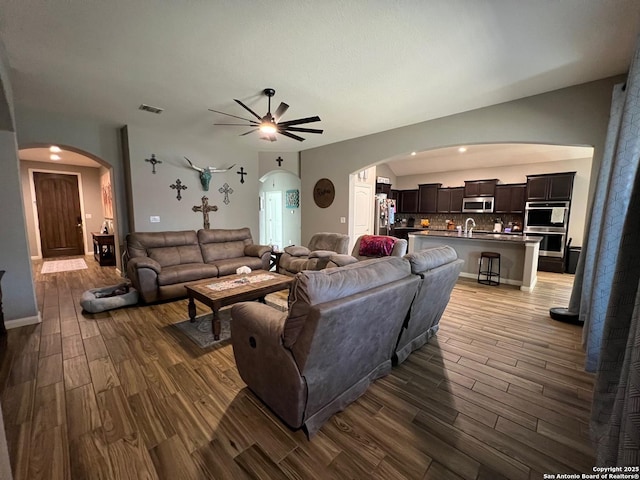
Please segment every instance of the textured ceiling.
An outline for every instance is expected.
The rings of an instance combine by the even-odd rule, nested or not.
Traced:
[[[116,125],[126,124],[232,142],[259,150],[296,151],[398,127],[626,72],[640,25],[640,3],[636,0],[485,0],[379,0],[310,2],[297,0],[263,1],[197,1],[0,0],[0,34],[8,54],[16,104],[97,118]],[[276,88],[275,105],[283,100],[291,106],[283,120],[319,115],[323,121],[309,126],[325,129],[324,135],[306,134],[303,144],[280,136],[274,144],[260,140],[256,134],[239,137],[246,129],[212,125],[226,119],[207,110],[211,108],[242,116],[249,115],[231,100],[236,97],[263,115],[268,104],[260,92],[266,87]],[[137,110],[141,102],[166,109],[160,116]]]

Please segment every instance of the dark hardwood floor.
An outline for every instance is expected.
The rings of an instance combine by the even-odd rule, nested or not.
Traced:
[[[301,431],[290,431],[245,387],[236,370],[230,343],[203,351],[169,325],[187,318],[186,300],[151,306],[132,307],[94,315],[82,314],[78,301],[84,289],[120,282],[113,267],[99,267],[92,257],[86,257],[89,270],[40,275],[41,262],[33,262],[42,324],[10,330],[0,365],[0,396],[15,479],[275,479],[345,478],[412,479],[520,479],[543,478],[543,473],[590,473],[595,459],[587,437],[593,378],[582,370],[581,327],[552,321],[547,314],[550,306],[567,306],[573,275],[541,273],[535,292],[528,294],[506,285],[491,288],[463,278],[457,283],[437,336],[389,375],[375,382],[363,397],[332,418],[310,442]]]

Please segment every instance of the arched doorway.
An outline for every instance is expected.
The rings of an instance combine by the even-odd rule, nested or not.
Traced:
[[[281,249],[288,245],[299,245],[301,241],[300,196],[300,178],[291,172],[279,170],[269,172],[260,179],[260,189],[259,193],[260,203],[260,244],[275,245]]]

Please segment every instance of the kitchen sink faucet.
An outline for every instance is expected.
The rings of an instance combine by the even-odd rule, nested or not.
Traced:
[[[466,236],[470,236],[472,233],[473,228],[477,227],[473,218],[469,217],[470,218],[467,218],[465,222],[464,235]],[[472,222],[472,226],[469,230],[468,228],[468,224],[470,220]]]

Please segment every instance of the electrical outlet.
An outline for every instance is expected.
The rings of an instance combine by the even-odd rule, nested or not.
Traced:
[[[90,219],[92,218],[92,214],[90,213],[86,213],[85,216],[86,219]]]
[[[153,223],[159,223],[160,221],[160,216],[150,216],[150,222]]]
[[[340,217],[340,223],[344,224],[345,222],[346,224],[346,217]]]

